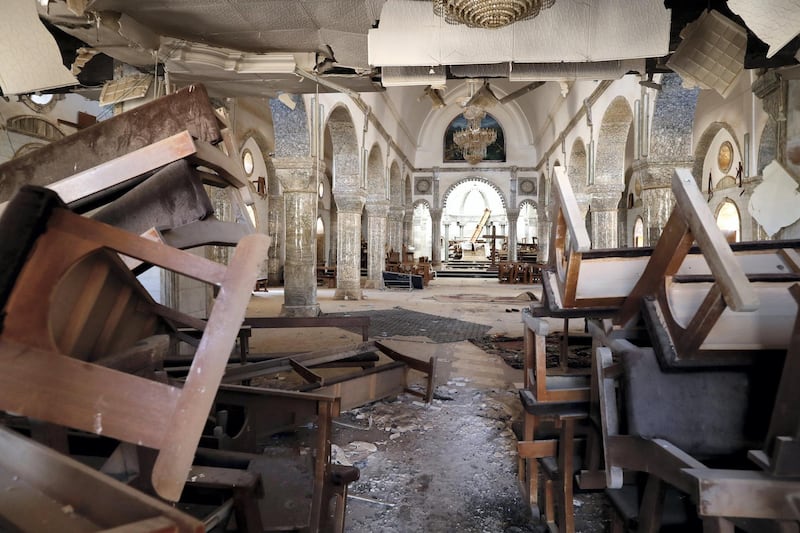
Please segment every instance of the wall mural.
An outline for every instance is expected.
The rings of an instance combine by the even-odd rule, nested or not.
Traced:
[[[454,132],[467,128],[467,120],[460,113],[448,126],[445,132],[444,139],[443,162],[461,162],[465,161],[459,148],[453,140]],[[488,146],[486,156],[483,161],[489,161],[506,162],[505,143],[503,129],[494,117],[487,113],[481,122],[481,128],[486,128],[495,130],[497,134],[495,142]]]

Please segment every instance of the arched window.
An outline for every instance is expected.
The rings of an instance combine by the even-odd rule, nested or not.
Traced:
[[[455,143],[453,139],[454,133],[467,128],[467,122],[464,116],[460,114],[450,122],[445,131],[443,142],[443,162],[461,162],[465,161],[460,149]],[[483,158],[484,161],[493,161],[506,162],[506,157],[505,142],[503,129],[495,118],[491,115],[487,113],[481,121],[480,128],[486,128],[496,130],[496,140],[491,144],[487,146],[486,154]]]
[[[722,230],[728,242],[740,242],[741,222],[739,211],[735,203],[729,200],[725,200],[721,205],[718,211],[716,219],[718,227]]]
[[[644,247],[644,230],[643,221],[641,217],[637,217],[635,221],[633,233],[633,247]]]

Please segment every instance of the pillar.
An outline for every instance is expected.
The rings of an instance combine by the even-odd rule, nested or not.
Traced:
[[[388,200],[373,200],[369,199],[366,204],[367,218],[368,266],[368,270],[366,287],[371,288],[383,288],[382,274],[385,265],[387,226],[387,216],[389,208],[389,204]]]
[[[353,193],[348,194],[339,193],[334,195],[337,207],[337,232],[338,236],[336,274],[336,290],[334,294],[334,300],[358,300],[363,298],[360,279],[361,229],[361,217],[365,201],[365,195]]]
[[[284,270],[284,301],[281,316],[298,317],[318,316],[321,312],[316,297],[316,228],[318,195],[317,182],[318,163],[315,159],[307,157],[287,158],[274,159],[276,174],[282,185],[283,189],[285,216],[285,237],[286,256]]]
[[[517,261],[517,243],[518,239],[517,230],[517,223],[520,212],[518,209],[507,209],[508,227],[507,225],[508,259],[510,261]]]
[[[403,223],[405,211],[402,206],[390,206],[388,213],[388,247],[393,250],[402,254],[403,238]]]
[[[278,286],[282,284],[283,278],[282,268],[284,256],[284,245],[285,241],[284,236],[284,200],[278,186],[270,188],[270,192],[268,204],[270,208],[267,215],[267,231],[271,239],[270,245],[268,249],[267,270],[268,284],[271,286]]]
[[[442,209],[440,208],[432,208],[430,211],[432,226],[432,247],[431,254],[432,268],[435,270],[439,270],[442,265],[441,255],[442,255],[441,237]]]
[[[593,249],[617,248],[619,245],[618,241],[619,203],[622,191],[618,185],[597,185],[589,187],[592,200],[590,207],[592,230],[591,240]]]

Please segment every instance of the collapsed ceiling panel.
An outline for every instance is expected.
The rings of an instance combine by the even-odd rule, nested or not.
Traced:
[[[745,21],[748,28],[752,31],[763,41],[769,45],[769,51],[765,57],[769,58],[773,56],[800,33],[800,4],[795,0],[762,0],[757,3],[747,0],[728,0],[728,7]]]
[[[449,24],[434,14],[430,3],[411,0],[388,0],[384,6],[379,27],[369,31],[369,63],[376,66],[425,66],[512,62],[528,63],[601,61],[665,56],[668,52],[670,29],[670,13],[660,0],[645,0],[634,2],[623,0],[598,0],[591,2],[558,2],[535,18],[498,29],[479,29]]]
[[[79,84],[77,80],[62,63],[61,53],[53,37],[45,28],[39,19],[35,3],[31,0],[8,0],[3,3],[3,16],[0,20],[0,86],[4,94],[21,94]]]

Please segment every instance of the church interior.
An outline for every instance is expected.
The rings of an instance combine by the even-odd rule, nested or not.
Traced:
[[[0,359],[0,531],[319,531],[800,532],[800,260],[800,7],[796,0],[596,0],[5,0],[0,25]],[[475,395],[501,389],[511,396],[508,471],[525,524],[449,526],[421,504],[411,518],[387,503],[381,527],[364,525],[354,490],[372,473],[369,463],[341,464],[332,452],[342,417],[409,394],[408,407],[439,411],[468,376],[475,388],[496,359],[459,351],[476,336],[519,336],[518,365]],[[585,493],[602,498],[603,524],[587,527]],[[274,445],[276,435],[310,430],[308,449]],[[407,438],[388,423],[389,446]],[[436,460],[444,478],[450,464]]]

